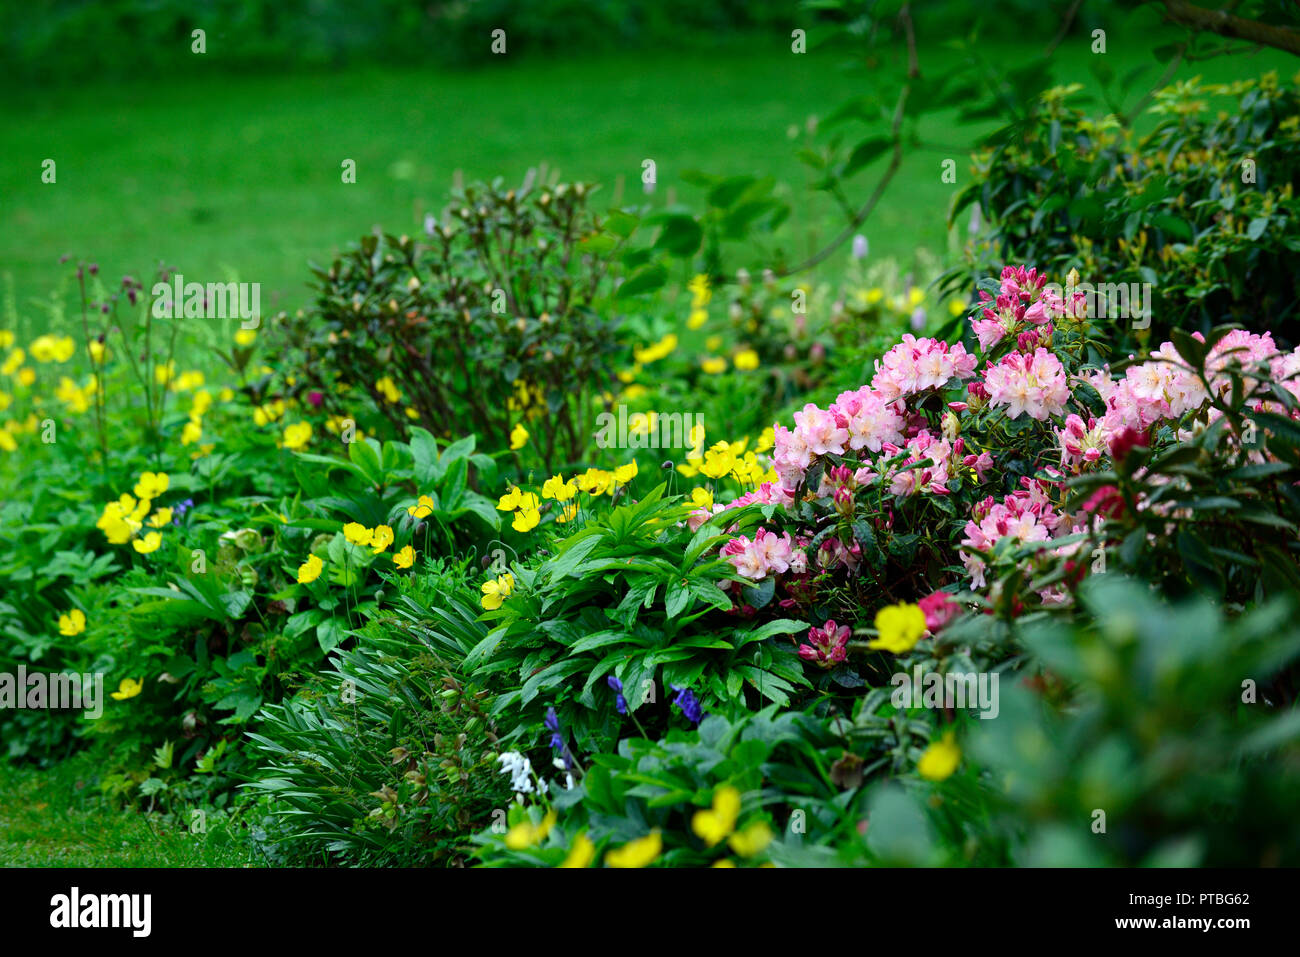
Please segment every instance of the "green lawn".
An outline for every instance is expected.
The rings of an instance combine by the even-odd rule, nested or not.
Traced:
[[[95,770],[83,755],[47,770],[22,769],[0,761],[0,867],[238,867],[254,863],[247,847],[229,839],[218,827],[205,834],[191,835],[177,826],[164,824],[160,816],[113,809],[99,799],[94,784]]]
[[[263,283],[263,308],[303,304],[308,260],[325,260],[342,245],[379,224],[395,232],[416,232],[426,210],[441,208],[453,176],[516,178],[542,160],[568,177],[601,182],[608,197],[621,176],[629,199],[639,197],[642,160],[655,159],[659,182],[654,202],[665,203],[669,189],[698,208],[700,191],[681,182],[683,170],[771,175],[787,185],[794,208],[788,233],[796,255],[814,247],[835,215],[825,197],[808,191],[809,175],[787,133],[867,87],[872,77],[842,72],[837,51],[798,56],[776,43],[742,52],[632,55],[612,60],[504,61],[500,67],[460,73],[372,69],[308,76],[239,76],[217,82],[178,74],[164,83],[81,89],[11,91],[0,107],[0,270],[12,283],[20,306],[67,281],[72,268],[56,261],[64,253],[98,261],[106,277],[149,274],[161,258],[202,282],[230,277]],[[975,130],[953,127],[942,115],[921,132],[944,149],[914,154],[867,228],[872,254],[909,260],[919,246],[941,253],[947,244],[943,223],[955,186],[940,182],[940,162],[951,154],[964,178]],[[1152,60],[1145,45],[1126,48],[1112,40],[1115,72]],[[1061,55],[1056,79],[1088,80],[1082,58]],[[1196,65],[1208,76],[1244,68],[1236,57]],[[57,183],[41,183],[41,162],[48,157],[57,162]],[[341,183],[342,160],[357,161],[357,183]],[[925,68],[939,70],[944,51],[922,51]],[[870,169],[854,182],[856,201],[873,185]]]

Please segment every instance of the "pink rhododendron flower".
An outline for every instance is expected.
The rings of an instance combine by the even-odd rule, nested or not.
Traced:
[[[948,592],[936,591],[919,602],[918,604],[925,616],[926,628],[933,634],[937,634],[943,627],[960,613],[961,607]]]
[[[1033,354],[1011,353],[986,371],[985,381],[992,405],[1008,405],[1008,417],[1014,419],[1026,412],[1034,419],[1041,421],[1051,416],[1065,413],[1064,405],[1070,396],[1067,378],[1063,367],[1055,355],[1039,347]]]
[[[1086,424],[1078,414],[1070,414],[1066,420],[1065,427],[1056,432],[1061,451],[1061,466],[1077,469],[1084,465],[1091,465],[1100,460],[1109,445],[1109,435],[1106,426],[1093,417],[1089,418]]]
[[[796,431],[800,433],[809,452],[814,455],[842,454],[849,440],[848,430],[840,425],[836,415],[832,412],[819,409],[816,405],[808,403],[801,412],[795,412]]]
[[[873,452],[879,452],[883,442],[897,442],[902,440],[902,429],[904,421],[896,403],[872,389],[864,387],[854,391],[847,391],[840,394],[831,408],[840,424],[848,431],[848,446],[855,450],[866,448]]]
[[[950,345],[943,341],[926,338],[918,339],[909,333],[904,335],[902,341],[876,363],[876,374],[872,381],[872,389],[885,398],[890,400],[943,385],[953,378],[970,378],[975,372],[976,358],[966,352],[962,344]]]
[[[805,660],[817,663],[821,668],[829,669],[847,660],[847,644],[852,631],[848,626],[837,626],[835,620],[827,620],[822,628],[810,628],[808,635],[808,643],[800,645],[798,649],[799,656]]]
[[[733,566],[739,575],[750,580],[761,580],[769,574],[781,574],[789,570],[792,553],[792,542],[789,532],[779,535],[759,527],[752,541],[743,536],[731,540],[722,547],[721,553]]]

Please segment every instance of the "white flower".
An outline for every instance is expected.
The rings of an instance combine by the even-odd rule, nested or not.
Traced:
[[[511,777],[511,786],[514,791],[520,794],[526,794],[533,793],[534,789],[532,782],[532,770],[530,761],[520,753],[511,751],[499,755],[498,761],[502,766],[502,773],[509,773]]]

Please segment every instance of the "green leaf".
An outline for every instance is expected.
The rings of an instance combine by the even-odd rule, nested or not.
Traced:
[[[846,162],[841,174],[842,178],[848,178],[890,149],[892,142],[888,137],[876,136],[862,141],[854,149]]]
[[[367,438],[349,443],[349,459],[360,471],[366,480],[376,485],[384,485],[384,477],[378,444],[374,439]]]
[[[657,262],[651,262],[635,270],[618,288],[616,298],[621,300],[659,289],[664,285],[668,277],[668,272],[665,266]]]

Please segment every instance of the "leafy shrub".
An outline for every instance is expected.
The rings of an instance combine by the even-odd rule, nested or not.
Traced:
[[[460,667],[501,689],[493,705],[506,741],[534,734],[547,707],[554,707],[562,724],[575,735],[581,747],[602,746],[617,739],[623,712],[664,727],[671,711],[669,689],[689,688],[705,702],[740,700],[747,685],[759,699],[788,703],[795,684],[805,682],[792,648],[772,638],[807,626],[800,622],[776,621],[756,630],[721,615],[733,605],[717,583],[733,576],[727,563],[707,556],[727,537],[708,523],[693,531],[685,522],[694,505],[663,497],[662,484],[639,499],[604,509],[597,498],[586,514],[575,509],[571,519],[578,529],[540,563],[520,563],[489,573],[508,580],[505,600],[497,603],[484,596],[484,619],[492,626],[466,654]],[[612,677],[622,684],[621,700],[607,684]],[[738,515],[736,520],[744,527],[753,519]],[[485,596],[496,581],[484,585]]]
[[[1148,347],[1178,330],[1206,332],[1227,321],[1271,331],[1285,347],[1300,343],[1294,305],[1300,292],[1292,265],[1300,246],[1300,223],[1295,192],[1300,185],[1300,99],[1295,86],[1271,74],[1230,84],[1201,84],[1193,80],[1158,91],[1148,112],[1156,118],[1154,129],[1144,133],[1120,123],[1114,115],[1094,116],[1067,104],[1077,85],[1044,93],[1032,118],[1009,128],[977,161],[975,180],[956,198],[952,217],[976,201],[991,230],[967,248],[967,264],[946,277],[952,287],[968,286],[997,262],[1023,261],[1061,276],[1073,269],[1101,293],[1093,313],[1134,311],[1130,284],[1150,284],[1141,304],[1150,314],[1115,322],[1109,336],[1117,353]],[[1210,103],[1226,101],[1224,110],[1209,116]]]
[[[587,210],[591,187],[581,184],[537,185],[507,190],[497,184],[473,186],[454,196],[443,225],[432,224],[429,246],[408,237],[368,236],[327,270],[316,269],[320,293],[315,306],[299,317],[281,316],[289,342],[281,364],[295,371],[294,395],[312,391],[325,410],[370,423],[387,418],[391,430],[420,422],[440,437],[474,432],[487,448],[500,451],[511,445],[513,431],[522,425],[539,434],[534,443],[546,465],[578,459],[588,446],[591,399],[610,381],[617,320],[604,317],[596,307],[609,291],[610,255],[623,241]]]
[[[1043,694],[1043,680],[1005,687],[998,721],[974,721],[969,753],[1000,786],[990,800],[989,830],[978,837],[982,842],[1008,842],[1015,863],[1034,866],[1277,866],[1300,861],[1300,836],[1289,797],[1300,783],[1300,745],[1292,675],[1300,645],[1289,602],[1273,602],[1233,621],[1204,598],[1170,606],[1137,582],[1102,575],[1083,589],[1088,616],[1071,624],[1026,620],[1020,626],[1033,666],[1065,695]]]
[[[364,629],[358,646],[335,653],[332,668],[283,704],[269,706],[261,716],[258,732],[249,735],[262,765],[250,790],[264,797],[277,845],[294,860],[327,858],[352,865],[452,864],[465,858],[470,834],[488,823],[493,808],[505,806],[507,793],[496,767],[494,723],[480,681],[466,677],[445,647],[414,632],[399,633],[372,626]],[[455,595],[463,586],[463,567],[438,564],[420,584],[427,594]]]

